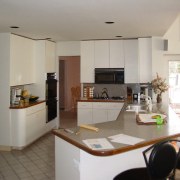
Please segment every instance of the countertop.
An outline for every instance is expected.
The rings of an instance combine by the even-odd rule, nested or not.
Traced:
[[[22,109],[30,107],[41,103],[46,102],[46,100],[37,100],[37,101],[26,103],[25,102],[22,106],[18,105],[10,105],[10,107],[8,108],[13,109]]]
[[[142,147],[153,144],[159,141],[171,138],[175,138],[180,136],[180,119],[173,114],[172,110],[168,107],[163,107],[161,104],[161,107],[156,107],[152,110],[155,112],[167,113],[167,123],[162,125],[141,125],[137,124],[136,120],[136,116],[135,112],[126,112],[124,107],[122,111],[121,111],[117,119],[117,120],[109,122],[101,123],[94,124],[95,127],[99,128],[99,132],[97,132],[81,128],[80,127],[80,132],[78,135],[66,132],[62,129],[53,130],[52,133],[60,138],[61,138],[79,148],[93,155],[100,156],[108,156],[121,153]],[[144,141],[134,145],[127,145],[118,143],[114,143],[109,141],[115,148],[111,150],[93,150],[87,147],[81,140],[99,138],[105,138],[109,140],[109,136],[117,135],[118,134],[124,134],[144,139]],[[75,130],[75,128],[71,130]]]

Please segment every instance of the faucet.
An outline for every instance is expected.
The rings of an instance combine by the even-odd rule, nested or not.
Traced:
[[[108,99],[109,98],[108,93],[108,92],[107,88],[103,88],[101,93],[101,97],[104,98]]]
[[[141,94],[141,98],[144,98],[147,106],[147,110],[150,112],[152,112],[152,101],[151,97],[143,94]]]

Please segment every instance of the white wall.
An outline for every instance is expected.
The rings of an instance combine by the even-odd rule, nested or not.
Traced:
[[[168,40],[168,51],[164,53],[169,54],[180,54],[180,14],[175,20],[171,26],[170,27],[165,34],[163,38]]]
[[[161,62],[159,65],[159,69],[161,69],[162,73],[163,76],[164,74],[164,79],[165,77],[168,83],[169,73],[169,61],[172,60],[180,60],[180,15],[179,15],[172,24],[164,35],[163,38],[168,40],[168,51],[164,51],[163,54]],[[163,100],[167,102],[165,103],[169,103],[169,98],[168,92],[167,92],[163,94]]]
[[[0,95],[1,99],[0,114],[0,146],[9,146],[11,145],[11,131],[10,126],[11,128],[10,117],[10,112],[9,108],[10,104],[10,34],[8,33],[0,33],[0,78]]]
[[[65,41],[61,42],[57,42],[56,47],[56,55],[59,56],[79,56],[80,54],[80,41]]]

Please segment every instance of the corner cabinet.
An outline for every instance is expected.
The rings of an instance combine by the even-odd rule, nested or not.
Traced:
[[[124,49],[125,65],[125,83],[139,83],[139,71],[138,54],[138,40],[136,39],[132,39],[130,40],[125,40],[124,43]]]
[[[35,41],[31,39],[26,38],[19,36],[11,34],[10,37],[10,84],[11,86],[28,84],[35,83],[35,70],[34,51],[34,45]]]
[[[32,106],[27,108],[19,109],[12,109],[10,110],[11,114],[12,134],[12,147],[16,149],[21,149],[23,148],[37,139],[48,131],[46,125],[46,106],[45,102],[37,105]]]

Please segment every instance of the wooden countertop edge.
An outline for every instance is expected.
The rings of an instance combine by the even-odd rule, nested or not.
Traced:
[[[119,148],[117,149],[101,151],[93,150],[89,148],[86,146],[74,141],[66,136],[57,132],[55,131],[57,130],[52,130],[52,133],[57,136],[68,142],[73,145],[89,153],[90,154],[97,156],[108,156],[115,155],[121,153],[128,152],[126,151],[134,150],[140,148],[157,143],[157,142],[162,141],[167,139],[171,139],[176,138],[180,136],[180,134],[170,135],[172,136],[167,136],[160,138],[155,139],[148,141],[142,142],[135,145],[131,145],[124,147]]]
[[[46,102],[46,100],[41,100],[33,102],[27,104],[26,106],[26,104],[23,106],[17,106],[19,105],[15,106],[17,105],[11,106],[10,105],[9,109],[22,109],[30,107],[41,103]]]

